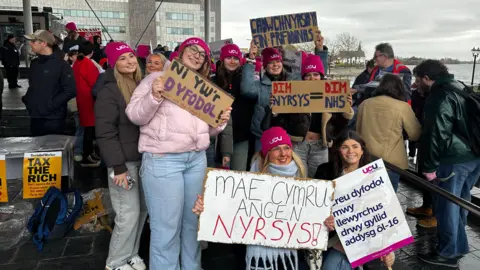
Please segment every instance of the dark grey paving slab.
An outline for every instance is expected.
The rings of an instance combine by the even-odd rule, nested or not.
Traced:
[[[88,236],[84,237],[81,237],[69,238],[67,242],[66,247],[62,255],[64,257],[83,255],[88,255],[92,254],[94,240],[95,236]]]
[[[24,262],[12,263],[13,264],[0,265],[0,269],[5,270],[33,270],[37,268],[38,262],[39,261],[22,261]]]
[[[95,254],[93,255],[79,256],[71,257],[67,257],[61,258],[54,260],[50,260],[40,261],[36,270],[52,270],[56,269],[67,270],[96,270],[105,269],[106,254]]]
[[[31,260],[35,260],[38,261],[46,259],[51,259],[58,258],[62,257],[62,255],[65,249],[66,245],[68,239],[61,239],[59,240],[51,241],[45,245],[43,251],[41,252],[38,251],[32,242],[29,242],[19,248],[15,258],[13,262],[19,262]]]

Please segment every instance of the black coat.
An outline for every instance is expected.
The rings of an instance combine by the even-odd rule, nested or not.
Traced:
[[[52,53],[51,55],[41,55],[32,61],[29,73],[29,86],[25,96],[22,97],[22,101],[25,105],[30,114],[30,118],[65,119],[67,114],[67,102],[76,96],[76,85],[72,69],[69,64]]]
[[[2,64],[6,67],[17,67],[20,65],[20,61],[19,52],[15,45],[6,40],[3,45],[2,52]]]

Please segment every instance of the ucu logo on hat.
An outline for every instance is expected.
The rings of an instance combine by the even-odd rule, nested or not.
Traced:
[[[117,48],[115,49],[119,51],[122,50],[127,49],[130,47],[127,45],[122,45]]]
[[[364,174],[368,174],[371,173],[377,169],[378,169],[378,163],[377,165],[376,163],[372,165],[362,170],[362,171]]]
[[[194,39],[193,39],[189,41],[188,40],[187,45],[197,44],[200,42],[198,40]]]
[[[275,137],[271,140],[270,140],[269,144],[274,144],[275,143],[283,140],[283,137],[281,136],[279,137]]]
[[[238,51],[237,51],[233,49],[234,50],[231,50],[227,51],[231,54],[238,54]]]
[[[308,70],[316,69],[318,67],[315,65],[310,65],[305,68]]]
[[[272,59],[275,58],[279,58],[281,57],[277,54],[273,54],[270,58]]]

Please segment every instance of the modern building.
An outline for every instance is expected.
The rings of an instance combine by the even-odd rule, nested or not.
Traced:
[[[87,0],[93,10],[89,6],[84,0],[31,0],[32,7],[38,7],[40,11],[45,7],[52,7],[54,15],[63,17],[66,22],[74,21],[79,28],[102,28],[101,22],[109,32],[103,31],[103,41],[107,42],[111,39],[118,41],[124,41],[133,46],[137,43],[141,35],[156,9],[160,5],[158,12],[143,36],[140,43],[147,44],[151,42],[154,47],[158,44],[167,45],[172,49],[180,42],[191,36],[199,36],[204,37],[205,33],[204,24],[204,0]],[[210,0],[210,41],[221,40],[221,0]],[[23,10],[21,0],[0,0],[0,10]]]

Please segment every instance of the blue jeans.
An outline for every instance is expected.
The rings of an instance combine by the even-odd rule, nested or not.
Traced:
[[[83,152],[83,143],[84,131],[84,127],[80,125],[79,115],[78,111],[76,114],[75,112],[75,120],[76,128],[75,139],[74,150],[74,154],[79,155],[81,155]]]
[[[351,270],[353,269],[346,255],[347,254],[342,253],[339,251],[333,248],[329,248],[328,250],[323,253],[323,258],[322,269],[329,270]]]
[[[294,143],[293,148],[294,152],[302,159],[303,164],[308,172],[308,176],[306,177],[312,178],[314,177],[318,167],[323,164],[328,162],[328,148],[324,147],[320,141],[304,141],[300,142]]]
[[[182,269],[191,270],[201,270],[201,253],[200,246],[197,240],[198,218],[192,211],[197,195],[202,193],[203,183],[207,165],[205,150],[199,152],[191,152],[159,155],[148,153],[143,154],[141,174],[147,207],[150,217],[151,238],[150,243],[150,269],[175,270],[180,270],[180,264]]]
[[[443,257],[448,258],[455,258],[469,253],[468,239],[465,230],[467,223],[467,217],[468,211],[453,203],[441,196],[436,196],[435,213],[437,221],[437,234],[438,240],[437,253]],[[443,188],[457,196],[469,201],[471,200],[471,195],[470,191],[477,181],[480,175],[480,160],[477,160],[464,163],[449,165],[440,165],[436,172],[439,187]]]
[[[390,179],[390,181],[392,185],[395,192],[397,192],[399,184],[400,179],[400,175],[397,173],[391,170],[387,169],[388,175]]]
[[[249,142],[247,139],[246,141],[238,142],[234,144],[233,153],[231,160],[231,169],[234,170],[241,171],[245,171],[247,170],[247,166],[249,147]]]

